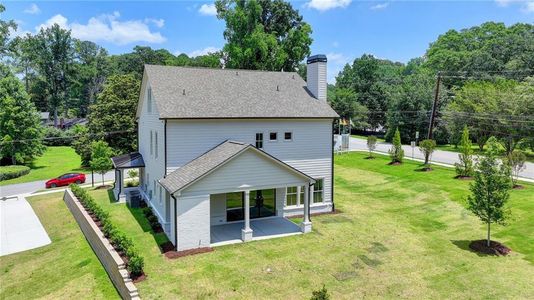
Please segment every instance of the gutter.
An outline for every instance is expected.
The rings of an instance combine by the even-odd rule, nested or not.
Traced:
[[[331,196],[332,208],[332,212],[335,212],[334,192],[334,147],[333,149],[334,143],[334,119],[332,122],[331,142],[331,149],[332,153],[331,156]],[[350,133],[349,136],[350,138]]]

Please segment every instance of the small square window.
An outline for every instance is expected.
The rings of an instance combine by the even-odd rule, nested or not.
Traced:
[[[270,132],[269,137],[270,141],[276,141],[277,139],[277,132]]]
[[[292,132],[285,132],[284,134],[284,138],[287,142],[288,141],[292,140]]]

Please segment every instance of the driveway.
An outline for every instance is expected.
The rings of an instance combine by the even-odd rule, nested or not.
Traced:
[[[45,189],[45,182],[48,180],[40,180],[42,181],[37,181],[15,184],[0,186],[0,198],[10,196],[24,194],[29,194],[42,189]],[[109,171],[104,176],[104,181],[113,181],[115,178],[114,171]],[[95,186],[101,183],[101,174],[95,174],[94,177],[95,182]],[[86,174],[86,183],[91,183],[91,174]],[[127,173],[125,171],[125,177],[128,177]]]
[[[459,162],[458,153],[449,151],[435,150],[432,156],[432,162],[437,162],[450,165],[454,165],[455,163]],[[416,146],[413,150],[412,147],[407,145],[402,145],[403,149],[405,153],[405,157],[417,159],[424,160],[424,156],[422,152]],[[351,151],[360,150],[368,151],[366,143],[366,140],[362,139],[356,138],[351,137],[349,146]],[[520,177],[532,180],[534,180],[534,163],[526,162],[526,169],[520,173]],[[389,143],[383,142],[378,142],[375,151],[377,152],[388,153],[388,150],[393,146]]]
[[[11,254],[32,249],[50,244],[51,241],[37,216],[30,205],[23,196],[19,196],[0,200],[0,256]]]

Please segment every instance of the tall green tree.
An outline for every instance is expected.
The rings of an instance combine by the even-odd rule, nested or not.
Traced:
[[[101,141],[94,141],[91,145],[91,159],[90,163],[91,169],[102,175],[102,185],[104,185],[104,175],[107,171],[111,170],[112,166],[111,158],[113,154],[113,151],[108,145],[105,141],[99,140]]]
[[[140,81],[132,75],[114,75],[109,77],[106,82],[102,91],[98,96],[96,103],[90,107],[89,121],[88,125],[89,131],[100,139],[105,140],[116,152],[121,154],[131,152],[137,150],[137,136],[135,116],[137,108],[140,86]],[[110,132],[115,132],[112,134],[106,134]]]
[[[499,163],[497,157],[493,151],[487,151],[487,155],[483,156],[477,164],[474,181],[470,186],[471,195],[467,197],[467,208],[484,222],[487,226],[487,246],[490,247],[491,224],[495,223],[504,225],[508,215],[508,211],[505,207],[506,203],[509,198],[509,191],[511,186],[510,173],[510,169],[508,165]]]
[[[358,129],[364,130],[370,126],[367,122],[367,108],[358,102],[356,93],[352,89],[342,88],[335,88],[328,91],[328,101],[331,107],[339,114],[341,118],[346,119],[353,120],[354,126]]]
[[[230,68],[279,71],[281,70],[294,71],[302,60],[310,54],[311,36],[312,30],[310,25],[303,21],[302,16],[289,3],[282,0],[217,0],[215,4],[217,9],[217,17],[226,22],[226,28],[224,32],[226,43],[223,50],[226,66]]]
[[[11,164],[22,163],[42,154],[44,150],[41,139],[43,134],[39,116],[33,104],[30,100],[22,84],[14,75],[10,74],[0,79],[0,155],[2,159],[7,158]]]
[[[52,27],[46,28],[42,28],[38,34],[33,37],[32,50],[35,54],[36,63],[36,67],[39,73],[44,79],[46,86],[45,90],[50,108],[53,112],[54,124],[57,128],[58,122],[58,111],[61,107],[66,115],[68,108],[68,92],[69,84],[72,79],[72,66],[74,58],[74,49],[70,31],[65,30],[55,23]]]
[[[455,163],[455,169],[458,177],[471,177],[474,172],[474,167],[472,143],[469,137],[469,131],[467,127],[468,126],[464,126],[461,139],[460,146],[459,163]]]
[[[400,135],[399,129],[397,128],[394,135],[393,140],[392,148],[388,151],[391,158],[391,163],[393,164],[398,163],[402,163],[404,156],[404,151],[402,148],[401,140]]]
[[[0,59],[1,61],[8,52],[8,43],[10,35],[10,32],[17,29],[17,24],[13,21],[15,20],[5,20],[2,18],[0,18]],[[0,4],[0,15],[4,13],[5,9],[4,5]]]

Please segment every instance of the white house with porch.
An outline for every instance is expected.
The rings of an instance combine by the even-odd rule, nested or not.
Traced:
[[[125,167],[140,166],[140,190],[148,205],[152,207],[167,235],[178,251],[308,232],[312,230],[310,214],[334,210],[333,187],[333,122],[338,116],[326,102],[326,55],[317,55],[308,58],[307,83],[296,72],[274,72],[145,65],[137,113],[139,144],[139,152],[130,156],[138,160],[130,163],[121,160],[119,164]],[[303,216],[301,224],[297,225],[285,218],[298,215]]]

